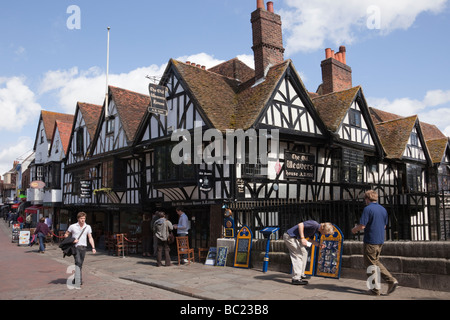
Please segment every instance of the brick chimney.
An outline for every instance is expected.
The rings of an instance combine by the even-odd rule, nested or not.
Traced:
[[[341,91],[352,87],[352,70],[346,63],[346,49],[344,45],[339,48],[339,52],[336,53],[328,47],[325,51],[326,53],[326,59],[321,63],[322,73],[322,90],[321,94],[327,94],[333,92]]]
[[[267,2],[267,10],[265,9],[264,0],[257,0],[257,9],[252,13],[251,18],[253,33],[253,46],[255,65],[255,76],[256,80],[264,78],[267,67],[278,64],[284,61],[284,50],[282,36],[282,26],[281,17],[274,13],[273,2]]]

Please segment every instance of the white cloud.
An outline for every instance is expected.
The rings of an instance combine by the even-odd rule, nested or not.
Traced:
[[[401,98],[390,101],[385,98],[368,98],[369,105],[375,108],[388,112],[404,116],[418,115],[420,121],[436,125],[446,136],[450,136],[450,90],[445,91],[443,90],[431,90],[427,92],[422,100],[407,98]]]
[[[25,155],[29,155],[32,148],[33,150],[34,138],[28,137],[19,137],[16,141],[12,141],[6,146],[2,146],[0,153],[0,176],[12,169],[14,160],[25,160],[17,158]]]
[[[383,35],[398,29],[407,29],[411,27],[419,14],[426,12],[437,14],[443,10],[448,0],[357,0],[336,1],[332,0],[286,0],[287,9],[280,10],[283,20],[283,26],[285,30],[286,52],[287,57],[297,52],[306,52],[324,48],[330,43],[337,45],[352,44],[357,38],[357,34],[363,30],[378,32]]]
[[[39,114],[41,107],[36,101],[36,96],[25,83],[26,78],[18,77],[14,77],[10,78],[0,78],[0,110],[2,117],[2,121],[0,121],[0,130],[4,130],[18,132],[31,120],[35,118]]]
[[[80,70],[76,67],[66,70],[60,70],[48,71],[45,75],[40,85],[39,92],[40,95],[54,95],[62,111],[68,113],[74,113],[77,102],[85,102],[97,104],[103,104],[106,86],[106,74],[99,67],[93,67],[87,70]],[[148,85],[149,81],[145,76],[150,76],[161,77],[165,70],[167,63],[160,65],[154,65],[138,68],[127,73],[109,75],[109,84],[118,87],[145,94],[148,94]],[[183,56],[175,59],[183,62],[190,61],[210,68],[225,61],[214,58],[214,56],[203,53]],[[252,55],[241,55],[237,57],[252,68],[254,64]]]

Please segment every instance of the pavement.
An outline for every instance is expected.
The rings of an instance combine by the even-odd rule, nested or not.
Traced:
[[[100,251],[96,254],[88,253],[83,267],[84,283],[80,290],[68,290],[64,284],[70,275],[67,271],[73,263],[73,257],[64,257],[57,245],[48,244],[45,254],[37,254],[38,246],[31,248],[11,244],[10,237],[11,231],[0,219],[1,248],[9,247],[8,253],[2,252],[2,261],[21,258],[24,263],[34,263],[33,272],[47,276],[48,283],[42,282],[38,292],[46,299],[61,299],[62,294],[69,294],[74,299],[106,299],[110,300],[123,299],[145,299],[146,291],[158,289],[158,293],[153,294],[152,300],[180,299],[185,300],[255,301],[323,300],[371,300],[375,301],[394,300],[450,300],[450,292],[435,291],[399,286],[395,292],[390,295],[372,296],[367,294],[366,281],[350,278],[331,279],[320,277],[312,277],[307,286],[295,286],[291,284],[291,276],[286,273],[271,271],[265,273],[261,270],[226,267],[207,266],[198,262],[178,266],[176,255],[172,256],[172,267],[156,267],[156,258],[137,255],[119,257],[110,255],[106,252]],[[20,268],[13,270],[3,269],[1,273],[7,272],[16,274],[14,285],[30,286],[22,282],[30,276],[21,273]],[[12,287],[3,276],[1,281],[0,299],[14,299],[19,297],[9,297],[5,294]],[[118,284],[126,285],[129,291],[136,291],[135,294],[121,296],[119,292],[111,292]],[[66,291],[48,295],[52,284],[59,284],[59,289]],[[106,280],[115,282],[114,286],[105,287]],[[98,296],[100,291],[110,291],[106,296]],[[386,292],[387,284],[382,284],[382,292]],[[169,292],[176,296],[168,296]],[[39,263],[35,265],[38,257]],[[26,261],[25,258],[34,260]]]

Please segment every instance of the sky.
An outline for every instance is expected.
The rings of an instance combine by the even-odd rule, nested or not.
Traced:
[[[149,81],[146,77],[160,77],[170,59],[195,62],[208,68],[237,57],[253,68],[252,34],[250,18],[256,7],[256,0],[201,0],[179,1],[130,0],[126,1],[84,0],[17,0],[0,2],[0,176],[11,169],[14,160],[21,160],[32,151],[41,110],[74,114],[77,101],[103,105],[106,85],[107,27],[110,27],[110,85],[147,94]],[[446,135],[450,137],[450,83],[448,75],[450,71],[450,0],[273,0],[276,13],[282,15],[285,58],[292,60],[308,91],[315,92],[322,81],[320,64],[325,58],[325,48],[331,48],[337,52],[342,44],[347,48],[347,63],[353,70],[353,86],[360,85],[370,106],[404,116],[417,115],[421,121],[434,124]]]

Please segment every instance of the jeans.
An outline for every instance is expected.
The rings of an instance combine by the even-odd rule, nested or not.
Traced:
[[[40,232],[38,233],[39,243],[39,251],[44,252],[45,250],[45,240],[46,236],[42,233]]]
[[[76,249],[76,255],[74,256],[75,264],[75,284],[77,285],[81,285],[82,283],[82,268],[84,261],[86,253],[86,247],[84,246],[77,246]]]

